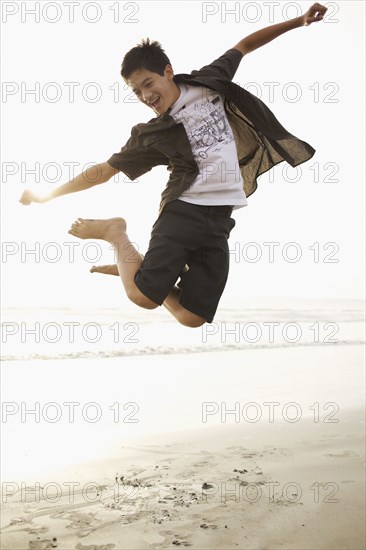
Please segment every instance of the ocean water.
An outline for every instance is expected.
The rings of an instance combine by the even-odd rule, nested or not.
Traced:
[[[1,361],[68,359],[89,359],[142,355],[175,354],[247,349],[304,346],[330,346],[365,343],[365,315],[361,302],[340,302],[331,304],[321,304],[295,309],[273,309],[219,310],[214,322],[195,329],[180,326],[163,308],[152,311],[146,311],[139,308],[126,310],[120,309],[93,309],[51,308],[29,309],[11,308],[3,309],[1,328]]]

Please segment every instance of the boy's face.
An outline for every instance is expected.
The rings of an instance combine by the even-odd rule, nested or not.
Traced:
[[[173,70],[171,66],[167,64],[163,76],[146,69],[140,69],[133,72],[129,77],[127,82],[140,101],[153,109],[156,114],[161,115],[177,100],[180,94],[179,87],[173,82]]]

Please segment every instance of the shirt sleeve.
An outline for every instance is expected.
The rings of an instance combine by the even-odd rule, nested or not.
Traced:
[[[140,142],[133,129],[130,138],[120,151],[112,155],[107,161],[109,165],[123,172],[130,180],[134,180],[151,170],[155,166],[168,164],[168,160],[151,147],[143,146]]]
[[[203,66],[201,69],[192,71],[191,74],[197,76],[201,76],[222,77],[226,79],[232,80],[238,68],[243,55],[240,51],[234,48],[231,48],[218,58],[214,60],[211,64]]]

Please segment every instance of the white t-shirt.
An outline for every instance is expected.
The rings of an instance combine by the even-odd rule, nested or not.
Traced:
[[[247,201],[243,187],[243,182],[240,170],[236,146],[232,130],[227,119],[222,98],[217,92],[204,87],[178,84],[181,92],[177,101],[172,105],[170,114],[177,123],[183,123],[191,146],[193,155],[199,169],[199,174],[189,188],[178,199],[191,203],[202,205],[231,205],[236,209],[247,205]]]

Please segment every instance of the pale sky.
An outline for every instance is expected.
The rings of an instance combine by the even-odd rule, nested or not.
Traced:
[[[39,23],[26,9],[34,8],[35,2],[2,2],[2,176],[3,306],[111,307],[128,304],[118,280],[88,274],[95,256],[101,256],[99,263],[110,263],[114,258],[108,244],[77,240],[66,232],[76,217],[99,218],[122,216],[127,219],[130,237],[144,253],[169,174],[164,167],[157,167],[136,182],[129,182],[124,175],[97,188],[57,199],[44,205],[23,206],[17,201],[25,187],[43,193],[70,180],[69,165],[75,163],[75,176],[89,163],[104,162],[127,142],[132,125],[152,119],[152,111],[136,101],[119,76],[122,56],[145,36],[160,41],[177,72],[189,72],[211,62],[244,37],[261,28],[299,15],[311,6],[313,2],[251,2],[252,9],[244,8],[249,2],[226,2],[227,9],[237,9],[236,13],[225,13],[222,2],[79,2],[74,11],[74,22],[68,22],[70,12],[63,2],[53,2],[46,12],[40,8]],[[271,303],[285,304],[297,299],[361,299],[363,291],[364,239],[364,1],[326,2],[329,13],[324,21],[293,30],[244,57],[233,80],[262,98],[286,129],[315,148],[315,157],[295,170],[284,162],[258,180],[259,188],[248,200],[248,206],[233,213],[237,223],[229,242],[233,252],[229,279],[220,307],[264,306]],[[70,102],[71,84],[74,83],[74,99]],[[38,97],[25,92],[39,89]],[[274,252],[274,261],[270,261],[271,246]],[[37,253],[25,255],[27,249]]]

